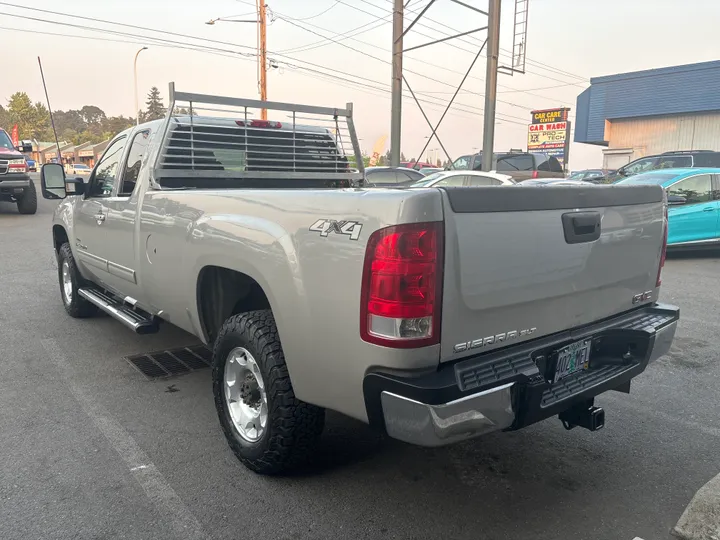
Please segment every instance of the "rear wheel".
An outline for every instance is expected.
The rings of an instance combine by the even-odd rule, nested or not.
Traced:
[[[17,206],[19,214],[35,214],[37,210],[37,194],[33,181],[31,180],[28,187],[17,201]]]
[[[90,317],[96,314],[98,310],[97,307],[86,300],[79,295],[78,290],[82,285],[83,281],[75,264],[74,258],[69,243],[64,243],[61,247],[58,253],[58,274],[61,296],[66,311],[71,317],[78,318],[83,318]]]
[[[232,450],[247,467],[260,474],[280,474],[306,462],[313,453],[324,426],[324,409],[302,402],[295,397],[273,316],[269,309],[236,315],[225,321],[216,340],[213,353],[213,392],[221,426]]]

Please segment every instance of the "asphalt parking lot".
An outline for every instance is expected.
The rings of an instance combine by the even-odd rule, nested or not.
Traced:
[[[607,427],[596,434],[577,429],[567,433],[555,419],[517,433],[501,434],[443,449],[421,449],[383,438],[359,423],[331,413],[317,465],[290,478],[265,478],[250,473],[231,455],[216,419],[208,370],[161,382],[148,382],[121,357],[196,342],[191,336],[167,326],[156,336],[136,336],[107,317],[74,321],[62,309],[48,228],[54,203],[41,199],[38,215],[21,217],[9,203],[0,203],[0,539],[141,539],[252,538],[297,539],[352,538],[493,539],[510,538],[665,539],[696,490],[720,471],[720,417],[717,402],[720,373],[720,253],[671,257],[665,268],[662,300],[682,306],[682,317],[674,349],[634,382],[631,396],[612,392],[599,398],[607,414]]]

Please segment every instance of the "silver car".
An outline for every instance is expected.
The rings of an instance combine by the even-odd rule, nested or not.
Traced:
[[[489,172],[470,171],[466,170],[462,171],[455,171],[451,170],[438,172],[431,174],[409,187],[478,187],[512,185],[516,183],[511,176],[497,173]]]

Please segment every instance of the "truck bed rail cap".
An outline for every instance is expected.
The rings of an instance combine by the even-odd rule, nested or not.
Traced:
[[[659,186],[637,185],[639,186],[591,186],[587,187],[565,186],[530,186],[484,187],[470,188],[456,187],[440,188],[446,191],[452,210],[456,213],[539,211],[575,208],[590,208],[637,205],[663,202],[663,189]]]

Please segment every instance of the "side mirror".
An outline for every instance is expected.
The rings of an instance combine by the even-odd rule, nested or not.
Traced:
[[[66,178],[64,170],[62,165],[50,163],[44,165],[41,169],[41,188],[43,197],[47,199],[63,199],[69,195],[84,195],[86,190],[84,179],[80,178]]]
[[[670,206],[677,205],[683,205],[687,203],[687,199],[684,197],[677,195],[668,195],[668,203]]]
[[[63,199],[67,196],[65,185],[65,174],[62,165],[58,164],[50,163],[42,166],[41,171],[41,189],[43,197],[47,199]]]
[[[23,144],[16,146],[16,148],[19,152],[26,153],[31,153],[32,151],[32,144]]]

